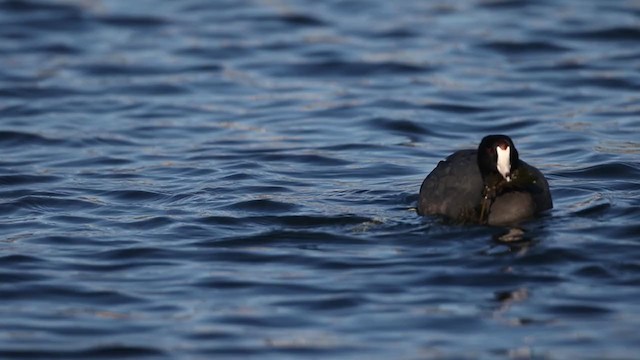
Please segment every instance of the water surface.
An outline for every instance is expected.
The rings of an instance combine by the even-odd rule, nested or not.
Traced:
[[[0,3],[0,273],[0,357],[20,359],[130,358],[203,359],[231,357],[288,358],[514,358],[635,358],[640,350],[640,238],[640,141],[640,5],[633,1],[399,1],[147,1],[15,0]],[[504,237],[511,229],[453,225],[415,215],[417,193],[424,176],[453,150],[476,147],[483,135],[503,132],[513,137],[523,159],[541,169],[550,181],[555,208],[543,217],[522,224],[523,234]]]

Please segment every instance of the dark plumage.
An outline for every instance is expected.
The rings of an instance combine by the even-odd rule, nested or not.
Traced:
[[[457,222],[497,225],[508,225],[524,220],[553,207],[547,180],[539,170],[519,159],[519,155],[511,139],[504,135],[489,135],[482,140],[477,150],[461,150],[454,153],[439,163],[435,169],[425,178],[420,189],[417,212],[421,215],[441,215]]]

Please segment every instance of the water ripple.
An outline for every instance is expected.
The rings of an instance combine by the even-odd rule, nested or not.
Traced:
[[[640,31],[637,27],[623,26],[617,26],[615,27],[609,27],[596,30],[590,30],[575,32],[569,32],[564,34],[564,36],[587,41],[595,40],[602,41],[622,41],[637,42],[640,38]]]
[[[117,2],[15,0],[0,2],[0,149],[4,150],[0,165],[0,358],[209,358],[216,357],[437,358],[636,358],[640,342],[637,319],[640,278],[640,198],[638,70],[638,7],[631,3],[496,0],[418,1],[245,1]],[[420,182],[439,162],[456,149],[473,148],[488,133],[505,133],[513,137],[521,158],[539,168],[549,180],[555,208],[514,228],[463,226],[415,214]]]
[[[483,45],[484,47],[506,55],[527,55],[541,53],[556,53],[568,50],[564,47],[551,42],[543,41],[518,41],[520,42],[512,41],[493,41]]]
[[[432,70],[426,66],[389,61],[377,62],[353,62],[347,61],[329,60],[329,61],[293,63],[278,68],[266,70],[273,76],[302,76],[325,77],[356,77],[382,75],[421,73],[425,73]]]
[[[41,175],[5,175],[0,177],[0,185],[7,186],[20,186],[36,184],[40,183],[44,183],[53,182],[61,180],[60,178],[55,176]]]
[[[42,135],[23,132],[9,131],[0,131],[0,146],[12,147],[29,145],[48,146],[53,146],[62,144],[65,141],[58,139],[50,138]]]
[[[0,350],[0,355],[9,358],[36,358],[51,357],[53,353],[54,358],[78,359],[112,357],[142,357],[153,356],[155,357],[165,355],[162,350],[152,347],[133,346],[123,345],[102,345],[100,346],[90,347],[86,349],[74,351],[60,351],[53,347],[49,349],[45,348],[38,350],[24,350],[20,349],[12,350]]]

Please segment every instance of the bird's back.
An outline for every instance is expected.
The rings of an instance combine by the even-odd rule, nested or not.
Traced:
[[[421,215],[439,214],[455,219],[464,220],[464,218],[475,214],[476,209],[482,198],[483,184],[481,175],[477,165],[477,150],[460,150],[449,156],[446,160],[440,161],[434,170],[425,178],[420,189],[418,204],[418,210]]]

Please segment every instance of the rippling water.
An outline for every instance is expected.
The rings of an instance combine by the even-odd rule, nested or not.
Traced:
[[[640,2],[575,1],[461,0],[450,1],[268,0],[227,1],[9,0],[0,2],[0,118],[0,358],[208,358],[226,356],[357,358],[594,358],[635,358],[640,350],[640,140]],[[541,169],[549,179],[556,208],[547,215],[522,225],[522,233],[505,236],[511,229],[446,225],[437,219],[417,217],[415,207],[421,179],[444,157],[454,150],[476,146],[482,135],[504,132],[514,138],[523,159]]]

